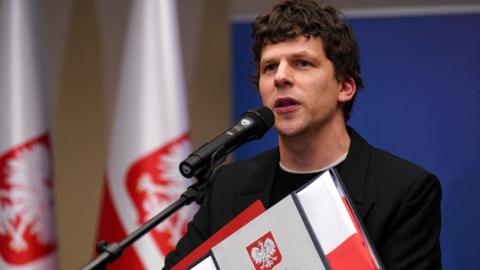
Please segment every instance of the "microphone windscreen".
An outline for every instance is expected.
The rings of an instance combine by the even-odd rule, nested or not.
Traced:
[[[260,138],[273,126],[274,120],[274,114],[268,107],[262,106],[248,111],[242,114],[242,118],[244,116],[249,116],[253,118],[256,123],[257,129],[257,134],[256,138]]]

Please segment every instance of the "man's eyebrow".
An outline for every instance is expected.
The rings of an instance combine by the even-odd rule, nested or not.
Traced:
[[[298,57],[313,56],[311,55],[313,54],[306,50],[302,50],[302,51],[295,52],[291,54],[288,55],[288,57],[292,57],[294,58]],[[271,62],[275,61],[276,57],[269,57],[265,58],[262,58],[260,61],[260,63],[267,62]]]
[[[263,58],[265,59],[261,59],[259,64],[262,65],[268,64],[272,63],[276,61],[275,58]]]
[[[298,51],[300,52],[293,53],[291,56],[295,58],[309,56],[313,55],[307,51]]]
[[[296,58],[309,57],[313,56],[313,54],[306,50],[300,50],[302,51],[295,52],[291,54],[288,55],[288,58]],[[264,58],[261,58],[260,61],[259,65],[263,65],[273,63],[277,61],[276,57],[268,57]]]

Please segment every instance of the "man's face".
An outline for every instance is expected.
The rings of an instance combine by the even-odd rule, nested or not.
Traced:
[[[325,55],[321,39],[313,37],[307,38],[299,34],[295,39],[267,45],[262,50],[259,69],[259,90],[264,105],[272,109],[275,115],[275,128],[280,136],[293,137],[308,132],[315,132],[331,124],[340,117],[343,124],[343,113],[339,102],[344,102],[341,94],[344,84],[336,80],[333,64]]]

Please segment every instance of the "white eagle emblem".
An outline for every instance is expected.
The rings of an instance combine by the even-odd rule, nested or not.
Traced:
[[[51,245],[55,243],[55,238],[53,228],[53,214],[51,209],[53,204],[53,198],[51,190],[51,182],[49,152],[48,148],[44,145],[40,144],[36,144],[31,147],[19,151],[15,157],[8,160],[3,172],[6,174],[6,185],[10,188],[0,187],[0,198],[2,202],[0,205],[0,235],[11,237],[8,246],[14,251],[19,252],[27,250],[30,244],[26,237],[27,232],[36,238],[37,242],[43,245]]]
[[[277,247],[272,235],[269,233],[257,241],[256,246],[251,246],[250,252],[250,256],[256,267],[256,269],[264,270],[269,269],[273,269],[274,266],[280,262],[281,256],[277,249]]]
[[[135,203],[139,216],[139,223],[145,222],[170,205],[170,203],[179,198],[181,194],[188,186],[192,181],[183,177],[179,172],[178,165],[188,154],[190,150],[190,144],[188,134],[184,134],[176,139],[162,146],[155,151],[139,160],[133,165],[128,174],[128,183],[129,191]],[[151,231],[151,235],[158,244],[164,254],[168,253],[174,247],[185,231],[187,223],[189,222],[195,209],[191,208],[190,209],[184,208],[179,211],[158,225]]]

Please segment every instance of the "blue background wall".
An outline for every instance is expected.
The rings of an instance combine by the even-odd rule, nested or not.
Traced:
[[[480,15],[435,16],[355,19],[349,20],[355,32],[361,49],[362,73],[366,87],[358,95],[350,124],[372,144],[418,164],[433,172],[440,178],[444,194],[442,204],[442,257],[444,269],[480,269],[480,262],[477,258],[480,251],[478,245],[480,238],[476,232],[480,225],[480,214],[479,205],[480,183],[477,179],[480,174],[479,140],[480,136],[480,36]],[[250,22],[232,24],[234,96],[234,106],[233,119],[238,119],[239,113],[262,104],[248,77],[254,73],[253,58],[251,53]],[[262,150],[276,145],[275,135],[271,130],[262,141],[249,143],[236,151],[236,159],[244,159]]]

